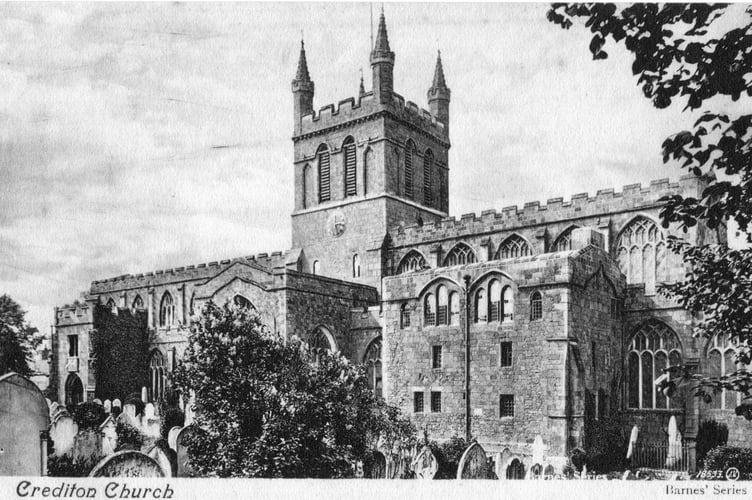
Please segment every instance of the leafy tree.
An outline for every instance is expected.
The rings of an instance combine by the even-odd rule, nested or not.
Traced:
[[[0,375],[10,372],[14,372],[27,376],[33,373],[29,365],[32,360],[33,352],[42,340],[37,329],[29,325],[25,320],[25,313],[17,303],[7,294],[3,294],[0,298],[0,347]]]
[[[192,325],[187,349],[173,379],[182,394],[194,394],[195,422],[198,432],[190,433],[187,439],[191,465],[199,474],[224,477],[346,477],[352,475],[356,460],[364,460],[379,438],[389,447],[398,439],[406,443],[414,437],[414,427],[398,410],[375,398],[362,368],[354,366],[338,354],[313,354],[297,339],[285,340],[269,332],[254,311],[225,304],[222,308],[210,302]]]
[[[623,45],[634,57],[632,71],[645,96],[659,109],[682,104],[684,109],[700,114],[692,129],[678,132],[665,140],[662,146],[663,162],[678,162],[681,168],[707,180],[707,186],[699,197],[669,196],[661,213],[662,225],[676,224],[685,230],[697,226],[702,236],[705,227],[725,235],[727,220],[734,219],[748,243],[752,243],[752,114],[748,114],[752,87],[752,7],[726,4],[636,4],[618,7],[613,4],[552,4],[547,19],[567,30],[580,20],[593,34],[589,47],[594,59],[606,59],[608,55],[604,48],[608,41]],[[695,246],[671,237],[670,248],[682,255],[689,271],[683,281],[663,287],[660,292],[675,299],[698,319],[695,334],[709,338],[723,333],[743,346],[752,339],[752,249],[729,249],[725,244],[708,244],[701,241]],[[720,387],[745,393],[752,388],[751,374],[743,370],[717,379],[687,373],[683,374],[695,383],[696,393],[708,401]],[[749,347],[742,347],[737,353],[738,361],[747,364],[751,359]],[[717,111],[738,100],[734,113]],[[751,407],[744,405],[737,411],[752,419]]]

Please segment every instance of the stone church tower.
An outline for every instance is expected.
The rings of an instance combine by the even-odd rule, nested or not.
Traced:
[[[433,82],[428,92],[429,112],[402,98],[393,88],[394,53],[389,46],[385,17],[382,11],[370,61],[372,69],[372,92],[365,92],[362,86],[359,96],[324,106],[317,112],[313,109],[314,84],[309,75],[305,49],[302,43],[296,76],[292,83],[294,102],[294,165],[295,207],[292,217],[292,247],[304,249],[305,258],[302,271],[381,287],[381,277],[391,273],[383,249],[388,228],[400,224],[419,224],[437,221],[447,216],[449,207],[448,192],[448,152],[450,145],[448,131],[450,91],[446,84],[440,56],[437,60]]]

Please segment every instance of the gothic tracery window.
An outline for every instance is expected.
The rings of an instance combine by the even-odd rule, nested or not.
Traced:
[[[237,307],[243,309],[250,309],[252,310],[256,308],[253,305],[248,299],[241,295],[235,295],[233,299],[233,304]]]
[[[162,297],[160,304],[159,321],[159,325],[162,327],[169,327],[173,325],[174,321],[175,306],[171,295],[169,292],[165,292]]]
[[[521,237],[517,235],[513,235],[506,239],[500,246],[496,254],[495,259],[505,259],[528,256],[532,254],[530,247],[527,242]]]
[[[467,244],[460,242],[455,245],[448,253],[444,261],[444,266],[448,267],[457,265],[470,264],[476,261],[474,252]]]
[[[376,397],[382,397],[383,392],[382,383],[382,338],[379,336],[370,343],[365,353],[363,361],[366,368],[366,372],[370,388],[373,390]]]
[[[654,293],[656,282],[663,282],[668,280],[668,272],[667,251],[663,233],[653,221],[645,217],[638,217],[626,226],[620,234],[616,247],[617,259],[621,270],[627,278],[627,283],[645,283],[646,293]]]
[[[428,293],[424,299],[424,324],[428,326],[432,326],[436,324],[435,297],[433,293]]]
[[[428,267],[424,257],[419,252],[412,250],[401,260],[399,265],[397,269],[397,274],[403,274],[414,271],[422,269]]]
[[[739,348],[738,344],[730,339],[727,335],[717,335],[708,343],[707,352],[707,367],[706,371],[708,376],[716,378],[730,375],[738,370],[746,370],[748,367],[741,366],[736,363],[736,355]],[[710,403],[712,408],[729,410],[733,409],[741,403],[742,394],[740,392],[723,389],[714,394]]]
[[[167,378],[166,366],[164,357],[160,351],[154,350],[151,355],[150,360],[151,401],[158,401],[164,397]]]
[[[140,295],[136,295],[132,303],[132,309],[135,310],[143,310],[144,308],[144,304],[143,300]]]
[[[571,226],[559,235],[554,243],[553,248],[555,252],[567,251],[572,249],[572,244],[571,239],[572,231],[579,226]]]
[[[675,332],[662,322],[656,321],[648,321],[635,333],[630,344],[627,359],[627,400],[629,408],[652,409],[665,409],[671,407],[670,398],[656,388],[655,380],[664,374],[664,368],[681,364],[681,346]]]
[[[333,338],[326,328],[322,327],[318,327],[313,331],[308,340],[307,344],[310,352],[315,363],[318,363],[322,355],[333,352],[335,349],[333,342]]]

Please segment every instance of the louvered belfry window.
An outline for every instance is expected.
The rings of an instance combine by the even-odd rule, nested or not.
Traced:
[[[354,141],[352,137],[348,137],[343,144],[343,154],[345,170],[345,197],[357,195],[357,186],[356,149]]]
[[[319,172],[319,202],[325,202],[331,199],[330,167],[330,154],[326,145],[321,145],[317,153]]]
[[[432,190],[432,179],[433,157],[433,153],[429,150],[425,152],[423,167],[423,182],[424,200],[424,204],[429,206],[433,203]]]
[[[405,195],[409,198],[413,198],[414,194],[413,185],[413,158],[415,147],[411,140],[406,144],[405,157]]]

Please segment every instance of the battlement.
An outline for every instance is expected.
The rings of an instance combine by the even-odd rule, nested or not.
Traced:
[[[623,211],[633,211],[655,207],[662,197],[673,194],[681,194],[685,196],[698,196],[706,184],[706,180],[690,174],[682,176],[678,182],[671,182],[667,179],[652,180],[646,188],[639,184],[631,184],[624,186],[620,193],[611,188],[598,190],[592,198],[588,193],[579,193],[571,196],[570,201],[564,202],[562,197],[552,198],[542,205],[539,201],[526,202],[521,210],[515,205],[502,208],[500,213],[493,209],[481,211],[480,217],[474,213],[463,214],[459,220],[452,216],[444,218],[437,222],[427,222],[420,226],[416,224],[392,227],[389,231],[395,246],[407,245],[428,239],[442,239],[495,231],[508,230],[547,223],[581,218]]]
[[[316,133],[382,112],[388,113],[399,119],[407,122],[437,136],[443,140],[449,139],[446,127],[427,111],[410,101],[406,102],[403,97],[395,93],[392,102],[386,105],[379,103],[371,91],[358,98],[351,97],[341,100],[336,104],[328,104],[310,114],[304,115],[301,120],[301,132],[296,138]]]
[[[62,326],[84,323],[89,323],[93,321],[93,309],[92,305],[84,301],[79,301],[77,300],[70,304],[66,304],[60,307],[55,307],[55,325]]]
[[[175,282],[210,278],[234,263],[241,262],[271,273],[274,268],[285,267],[286,258],[286,252],[276,251],[270,255],[266,253],[261,253],[254,255],[179,267],[135,274],[126,274],[102,280],[92,281],[90,290],[94,295],[123,289],[166,284]]]

